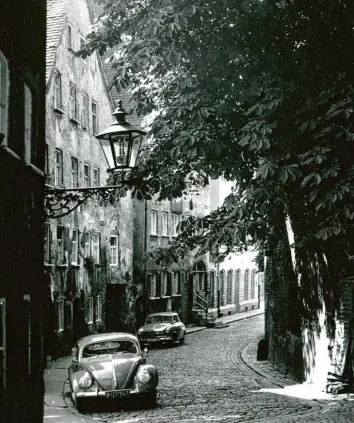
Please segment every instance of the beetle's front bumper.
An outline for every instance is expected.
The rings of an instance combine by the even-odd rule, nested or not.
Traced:
[[[147,343],[145,344],[151,343],[170,342],[173,340],[172,335],[165,335],[161,336],[151,337],[144,338],[146,337],[140,337],[138,338],[140,343]]]
[[[101,391],[103,390],[85,391],[79,391],[75,394],[77,398],[88,398],[86,399],[95,398],[113,398],[128,399],[135,396],[145,396],[151,393],[156,392],[156,387],[152,387],[150,388],[145,388],[144,390],[134,389],[113,390]],[[109,393],[111,395],[106,395]]]

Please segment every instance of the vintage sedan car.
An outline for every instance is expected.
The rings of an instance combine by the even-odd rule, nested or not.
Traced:
[[[149,315],[146,319],[145,325],[138,330],[137,335],[142,346],[160,343],[168,343],[174,345],[179,344],[183,344],[185,339],[185,325],[180,321],[178,313],[174,312],[162,312],[158,313],[154,313]]]
[[[142,351],[137,337],[131,334],[117,332],[92,335],[82,338],[78,341],[73,349],[72,362],[69,368],[69,380],[72,399],[78,411],[82,412],[89,401],[101,398],[109,400],[116,400],[133,398],[140,403],[144,401],[149,407],[156,406],[158,379],[158,373],[154,366],[146,363],[148,349]]]

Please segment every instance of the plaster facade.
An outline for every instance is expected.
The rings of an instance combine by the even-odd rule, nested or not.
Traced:
[[[132,276],[132,215],[132,200],[127,196],[110,202],[93,197],[70,214],[59,219],[50,219],[46,222],[45,259],[45,269],[51,280],[51,291],[54,308],[55,354],[60,355],[68,352],[78,338],[87,334],[104,331],[108,324],[111,329],[119,329],[114,305],[107,308],[106,293],[108,284],[125,284]],[[59,37],[51,42],[56,43],[55,54],[47,58],[46,128],[47,156],[46,182],[48,188],[68,188],[106,185],[107,173],[107,163],[95,134],[112,124],[113,100],[108,92],[102,65],[98,56],[94,55],[84,60],[75,55],[84,39],[93,20],[89,3],[85,0],[70,0],[61,12],[62,19],[58,20],[59,12],[49,14],[47,23],[49,36],[57,30]],[[52,0],[48,3],[54,12],[58,2]],[[114,303],[115,297],[108,300]]]

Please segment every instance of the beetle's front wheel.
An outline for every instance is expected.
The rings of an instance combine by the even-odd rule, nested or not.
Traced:
[[[87,408],[87,404],[84,398],[78,398],[76,397],[75,401],[75,405],[77,410],[80,414],[85,412],[86,408]]]
[[[157,394],[158,393],[155,392],[147,394],[146,399],[146,406],[149,408],[155,408],[157,404]]]

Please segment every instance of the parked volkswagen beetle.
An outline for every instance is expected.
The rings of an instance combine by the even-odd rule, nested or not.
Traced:
[[[158,379],[158,374],[155,367],[146,363],[147,349],[142,352],[137,337],[131,334],[118,332],[92,335],[83,338],[78,341],[73,349],[72,363],[69,368],[69,380],[72,399],[78,411],[82,412],[88,401],[98,398],[104,398],[108,400],[118,400],[129,397],[138,399],[139,403],[144,400],[148,406],[156,406]]]
[[[179,344],[183,344],[185,339],[185,325],[180,321],[178,313],[174,312],[161,312],[151,314],[146,318],[145,325],[140,328],[137,333],[139,340],[142,346],[158,343],[168,343],[174,345]]]

